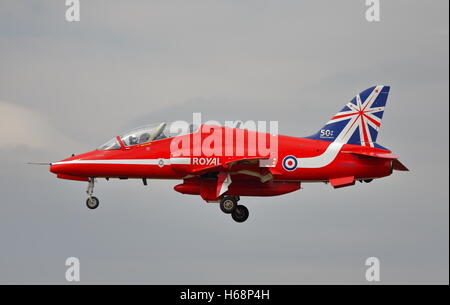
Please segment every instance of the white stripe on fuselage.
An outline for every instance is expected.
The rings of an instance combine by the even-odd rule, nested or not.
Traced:
[[[306,158],[297,158],[299,168],[319,168],[324,167],[328,165],[332,162],[333,162],[336,157],[340,151],[344,143],[334,142],[332,142],[327,148],[325,152],[318,156]]]
[[[52,165],[67,164],[103,164],[124,165],[161,165],[161,160],[163,163],[163,165],[180,164],[190,164],[190,158],[176,158],[164,159],[160,158],[158,159],[118,159],[96,160],[75,160],[58,162],[52,163]]]
[[[115,159],[93,160],[78,160],[64,161],[52,163],[52,165],[69,164],[99,164],[122,165],[173,165],[171,164],[180,165],[191,165],[191,158],[173,158],[167,159],[159,158],[157,159]],[[325,152],[320,155],[314,157],[304,158],[297,158],[299,168],[319,168],[324,167],[333,162],[342,147],[345,143],[333,142],[327,147]],[[163,164],[160,164],[162,160]]]

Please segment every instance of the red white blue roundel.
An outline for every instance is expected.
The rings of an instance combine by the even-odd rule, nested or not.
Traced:
[[[296,169],[298,165],[298,161],[296,157],[289,155],[284,158],[282,164],[284,169],[288,171],[292,171]]]

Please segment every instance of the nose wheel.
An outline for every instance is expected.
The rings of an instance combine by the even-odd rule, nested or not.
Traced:
[[[86,201],[86,206],[90,209],[96,209],[99,205],[99,201],[97,197],[93,196],[89,197],[88,197]]]
[[[95,178],[89,178],[88,182],[88,186],[86,192],[88,195],[88,197],[86,201],[86,206],[90,209],[96,209],[99,205],[99,200],[97,197],[93,196],[93,192],[95,183]]]

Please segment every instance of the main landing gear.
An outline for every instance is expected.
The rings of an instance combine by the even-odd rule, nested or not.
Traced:
[[[240,198],[236,196],[225,196],[221,199],[220,204],[220,208],[223,212],[227,214],[231,214],[233,220],[239,223],[243,222],[247,220],[249,216],[249,212],[247,208],[243,205],[238,205],[238,202]]]
[[[92,197],[95,182],[95,178],[89,178],[88,182],[88,186],[86,191],[88,195],[88,197],[86,201],[86,206],[90,209],[96,209],[99,205],[99,200],[97,197],[93,196]]]

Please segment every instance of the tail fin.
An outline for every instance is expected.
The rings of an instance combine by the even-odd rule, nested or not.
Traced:
[[[377,137],[384,111],[390,87],[388,86],[374,86],[363,91],[356,96],[322,128],[314,135],[307,138],[334,142],[338,142],[346,144],[351,144],[372,147],[382,147],[376,144]]]

